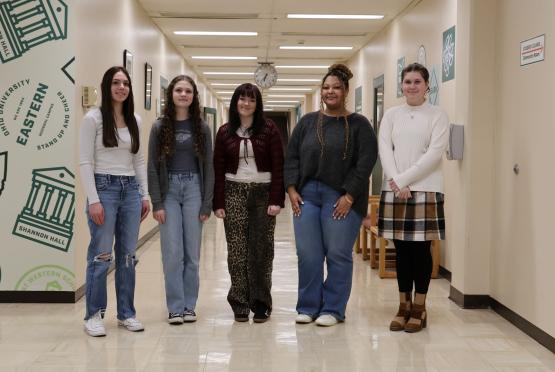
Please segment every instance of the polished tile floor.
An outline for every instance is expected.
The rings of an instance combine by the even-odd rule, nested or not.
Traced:
[[[396,281],[391,279],[380,279],[359,256],[355,257],[354,283],[345,323],[329,328],[294,324],[297,281],[297,272],[290,209],[278,217],[273,282],[274,310],[270,321],[264,324],[235,323],[226,299],[229,282],[223,225],[213,217],[205,226],[202,257],[201,290],[197,311],[199,319],[196,323],[170,327],[166,322],[163,280],[158,236],[153,237],[140,251],[137,280],[136,301],[138,316],[146,326],[146,332],[132,333],[117,327],[114,309],[113,274],[109,279],[109,308],[106,315],[107,338],[91,338],[84,333],[82,325],[84,301],[74,304],[0,304],[0,372],[9,371],[59,372],[80,371],[278,371],[282,372],[311,371],[555,371],[555,355],[490,310],[463,310],[447,299],[450,284],[442,279],[433,280],[429,296],[429,328],[417,334],[393,333],[388,330],[388,324],[397,307]]]

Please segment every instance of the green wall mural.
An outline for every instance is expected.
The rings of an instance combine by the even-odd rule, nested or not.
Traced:
[[[75,83],[76,49],[72,34],[75,23],[72,14],[77,0],[0,0],[0,208],[3,222],[0,226],[0,263],[1,267],[0,297],[9,301],[11,291],[75,291],[74,265],[75,219],[75,179],[77,127],[75,123],[76,95]]]
[[[66,39],[67,35],[68,11],[67,5],[61,0],[11,0],[13,1],[0,2],[0,60],[5,63],[13,60],[19,58],[29,50],[42,44],[55,40],[62,39]]]
[[[75,200],[74,189],[74,175],[64,167],[46,169],[38,169],[33,171],[32,183],[25,206],[17,217],[13,230],[13,234],[56,249],[68,251],[73,233],[74,207]]]

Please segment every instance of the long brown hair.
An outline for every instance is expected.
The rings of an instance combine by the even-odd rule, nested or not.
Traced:
[[[130,134],[131,140],[131,152],[135,154],[139,151],[140,143],[140,139],[138,125],[134,113],[134,102],[132,86],[130,76],[124,67],[119,66],[115,66],[108,69],[104,75],[101,84],[102,99],[100,109],[102,115],[103,147],[118,147],[118,141],[117,128],[115,120],[111,88],[114,75],[118,72],[124,73],[129,82],[129,95],[123,103],[122,109],[125,122]]]
[[[205,135],[202,129],[202,123],[200,106],[197,86],[192,78],[186,75],[178,75],[169,84],[166,94],[166,106],[161,121],[162,125],[159,135],[159,150],[160,158],[164,157],[169,158],[175,153],[175,147],[176,143],[175,134],[176,110],[173,98],[173,91],[177,83],[181,81],[186,81],[193,87],[193,99],[189,109],[189,116],[192,122],[193,142],[193,148],[195,153],[200,160],[204,157],[205,149]]]

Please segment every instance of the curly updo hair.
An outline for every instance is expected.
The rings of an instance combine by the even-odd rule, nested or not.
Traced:
[[[349,81],[353,76],[351,71],[346,65],[342,64],[334,64],[328,68],[328,71],[322,80],[322,86],[329,75],[330,76],[334,76],[338,78],[342,82],[345,89],[348,90],[349,88]]]
[[[328,68],[328,72],[324,76],[322,80],[322,88],[328,76],[336,76],[343,85],[343,90],[346,91],[349,89],[349,81],[353,76],[351,71],[345,64],[334,64]],[[316,132],[317,138],[321,148],[320,157],[324,157],[325,141],[323,127],[324,105],[323,101],[323,97],[321,97],[321,109],[318,116]],[[342,159],[346,160],[349,148],[349,124],[346,113],[343,115],[344,123],[344,149]],[[346,105],[344,101],[342,105]]]

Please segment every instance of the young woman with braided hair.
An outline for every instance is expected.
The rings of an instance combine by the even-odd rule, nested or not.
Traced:
[[[344,320],[352,282],[352,249],[358,233],[363,216],[366,216],[370,174],[377,158],[377,140],[368,120],[360,114],[347,112],[345,105],[352,73],[345,65],[337,64],[331,66],[321,82],[321,110],[303,116],[293,131],[288,147],[284,169],[285,186],[292,205],[294,216],[294,228],[298,261],[299,281],[296,323],[309,323],[316,319],[316,325],[331,326]],[[324,281],[324,262],[327,266],[327,276]]]
[[[210,129],[201,118],[198,90],[193,79],[185,75],[179,75],[172,80],[167,90],[166,105],[162,118],[155,122],[151,130],[149,144],[148,179],[153,207],[153,215],[160,227],[161,246],[169,324],[177,324],[196,321],[195,309],[199,288],[199,265],[202,229],[202,225],[211,215],[214,179],[212,144]]]

